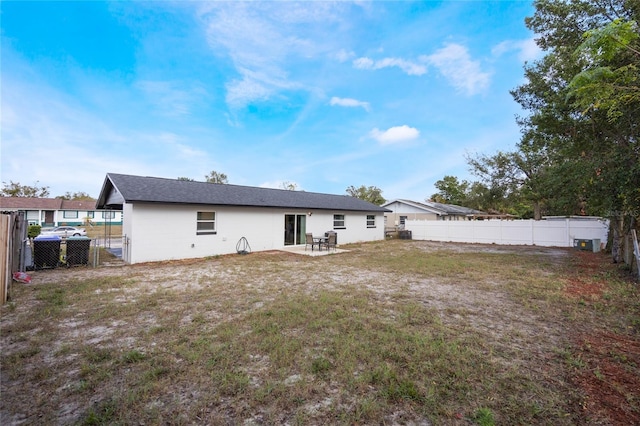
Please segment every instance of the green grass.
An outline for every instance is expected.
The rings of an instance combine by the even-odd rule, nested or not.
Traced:
[[[219,257],[184,266],[125,267],[119,272],[88,277],[72,270],[67,280],[39,285],[37,273],[33,284],[16,287],[12,306],[2,308],[3,372],[11,386],[24,387],[24,392],[3,402],[3,411],[19,414],[30,410],[51,423],[60,422],[62,407],[76,407],[73,416],[64,418],[63,423],[92,424],[219,424],[252,421],[258,424],[384,424],[426,421],[433,424],[563,424],[588,423],[576,406],[579,396],[566,377],[587,365],[562,336],[547,340],[541,332],[605,324],[631,328],[639,310],[636,290],[618,276],[610,276],[606,299],[583,305],[562,295],[564,279],[573,272],[570,255],[564,261],[534,254],[424,250],[419,242],[393,241],[350,246],[350,253],[316,259],[282,254]],[[185,278],[182,286],[173,282],[193,271],[201,272],[197,279]],[[431,292],[430,286],[446,286],[446,292]],[[631,365],[622,352],[616,359]]]

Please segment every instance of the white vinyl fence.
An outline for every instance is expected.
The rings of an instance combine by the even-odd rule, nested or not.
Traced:
[[[574,239],[584,239],[588,240],[599,239],[602,245],[606,244],[609,226],[608,220],[602,219],[587,220],[566,218],[558,220],[516,220],[450,221],[410,220],[405,221],[405,229],[412,231],[412,239],[417,240],[494,244],[505,245],[531,245],[555,247],[574,247]]]

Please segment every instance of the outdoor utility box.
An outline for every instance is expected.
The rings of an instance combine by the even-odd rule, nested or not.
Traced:
[[[89,255],[91,239],[87,237],[69,237],[66,241],[67,250],[66,255],[66,261],[68,266],[83,265],[88,265],[89,261]]]
[[[403,239],[410,240],[412,239],[412,231],[410,230],[400,230],[399,229],[398,234],[399,239]]]
[[[55,268],[59,265],[61,239],[59,236],[51,235],[41,235],[33,239],[33,249],[34,269]]]
[[[600,250],[600,239],[574,239],[574,248],[584,251],[599,252]]]

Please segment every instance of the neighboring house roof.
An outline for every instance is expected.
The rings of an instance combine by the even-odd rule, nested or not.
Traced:
[[[403,199],[399,199],[383,204],[382,207],[388,206],[394,203],[403,203],[428,212],[443,215],[460,215],[465,216],[483,214],[487,214],[484,212],[469,208],[451,204],[446,204],[427,201],[422,203]]]
[[[22,197],[0,197],[0,209],[15,210],[78,210],[87,211],[96,210],[96,206],[95,201],[73,201],[56,198],[44,198]]]
[[[122,208],[122,203],[158,203],[260,207],[292,208],[354,211],[377,212],[388,212],[385,208],[348,195],[337,195],[299,191],[284,190],[225,184],[219,184],[152,177],[146,177],[109,173],[106,177],[97,204],[98,208]]]

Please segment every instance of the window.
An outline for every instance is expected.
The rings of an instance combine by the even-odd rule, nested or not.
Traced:
[[[95,212],[93,211],[88,211],[87,214],[87,218],[92,219],[95,217]]]
[[[215,219],[216,215],[215,212],[197,212],[197,235],[216,234]]]
[[[333,219],[333,228],[336,229],[345,229],[345,215],[341,214],[334,214]]]
[[[375,228],[376,226],[375,219],[375,215],[367,215],[366,219],[367,227],[368,228]]]
[[[78,218],[78,211],[64,211],[63,214],[63,218],[74,219]]]
[[[407,216],[400,216],[400,225],[403,226],[405,225],[405,222],[407,218]]]
[[[105,219],[114,219],[115,217],[115,212],[113,211],[103,211],[102,214],[102,218]]]

